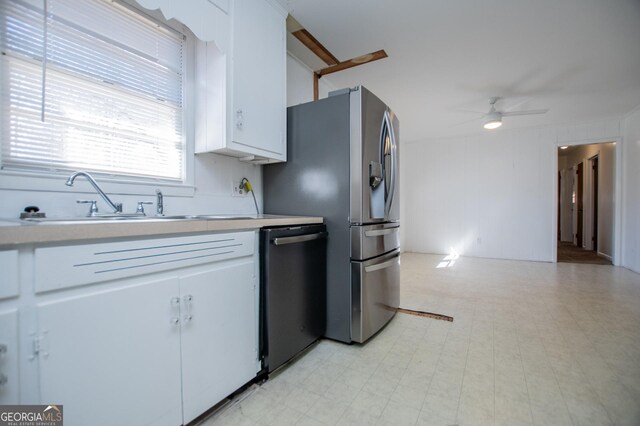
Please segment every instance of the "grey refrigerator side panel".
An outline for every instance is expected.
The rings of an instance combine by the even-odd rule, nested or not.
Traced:
[[[287,162],[282,164],[264,165],[263,170],[264,212],[268,214],[303,215],[323,216],[329,233],[327,252],[327,337],[346,342],[351,342],[350,330],[351,300],[349,207],[350,203],[349,167],[350,147],[349,94],[344,94],[288,108],[287,123],[288,145]]]

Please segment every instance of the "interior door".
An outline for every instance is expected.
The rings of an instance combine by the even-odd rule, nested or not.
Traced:
[[[576,201],[577,211],[577,222],[576,239],[578,247],[583,247],[583,223],[584,217],[583,204],[584,206],[583,199],[584,184],[583,180],[584,172],[584,167],[583,163],[579,163],[577,167],[576,175],[577,181]]]

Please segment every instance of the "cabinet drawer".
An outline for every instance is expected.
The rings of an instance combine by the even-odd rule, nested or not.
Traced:
[[[37,293],[157,272],[253,255],[254,249],[255,231],[244,232],[129,241],[67,246],[39,248],[35,250],[35,289]]]
[[[0,299],[18,296],[19,292],[18,288],[18,254],[17,250],[8,250],[6,251],[0,251],[0,271],[2,271],[2,285],[0,285]]]

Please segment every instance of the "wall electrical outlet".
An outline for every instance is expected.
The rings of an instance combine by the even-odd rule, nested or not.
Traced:
[[[243,197],[247,196],[247,190],[246,192],[243,186],[242,188],[240,184],[240,180],[237,181],[233,181],[231,182],[232,186],[232,196],[237,197]]]

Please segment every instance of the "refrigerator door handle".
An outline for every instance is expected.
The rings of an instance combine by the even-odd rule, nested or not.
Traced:
[[[365,231],[365,237],[373,237],[392,234],[393,233],[397,233],[399,230],[399,226],[397,227],[390,228],[378,230],[373,230]]]
[[[365,267],[365,272],[372,272],[391,267],[398,264],[399,258],[399,253],[390,260],[380,263]]]
[[[298,236],[288,237],[280,237],[272,239],[272,243],[277,246],[279,245],[283,245],[303,242],[315,240],[324,238],[327,236],[327,232],[320,232],[318,233]]]
[[[396,155],[396,141],[391,118],[388,109],[384,113],[384,122],[387,129],[387,133],[390,140],[389,150],[391,159],[390,164],[391,169],[389,174],[390,180],[389,192],[386,199],[385,212],[385,218],[388,219],[393,203],[396,186],[397,160]]]

